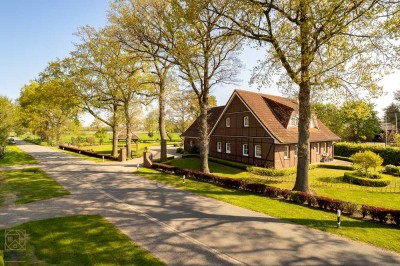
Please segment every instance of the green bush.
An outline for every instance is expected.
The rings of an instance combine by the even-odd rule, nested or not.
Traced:
[[[221,164],[228,166],[229,166],[243,170],[247,170],[245,169],[249,166],[247,165],[242,163],[231,161],[229,161],[213,157],[209,157],[209,161]]]
[[[399,168],[394,165],[386,165],[385,168],[385,172],[389,174],[399,174]]]
[[[291,175],[296,173],[297,169],[296,167],[287,168],[283,169],[263,168],[264,167],[249,166],[246,170],[251,173],[263,176],[286,176]],[[317,164],[310,164],[309,166],[309,170],[315,169],[316,168],[320,166]]]
[[[318,167],[319,168],[337,169],[342,170],[354,170],[354,167],[349,165],[342,165],[326,164],[319,164]]]
[[[375,168],[381,166],[383,162],[383,160],[380,156],[373,152],[368,150],[366,151],[357,152],[350,157],[353,162],[354,162],[355,166],[364,170],[365,176],[366,177],[368,177],[368,169],[371,168]]]
[[[343,178],[343,182],[354,184],[362,186],[379,187],[384,187],[390,184],[391,181],[386,179],[377,179],[361,177],[357,175],[357,172],[345,172]]]
[[[3,250],[0,250],[0,266],[4,266],[5,265],[4,260],[4,255]]]
[[[400,165],[400,149],[392,147],[385,147],[380,145],[360,144],[351,143],[345,142],[339,142],[334,144],[335,153],[335,157],[339,156],[348,157],[358,152],[368,150],[373,152],[377,154],[383,158],[383,165],[387,165],[389,164],[396,165]]]
[[[352,162],[349,157],[340,156],[336,156],[335,154],[334,159],[345,161]]]

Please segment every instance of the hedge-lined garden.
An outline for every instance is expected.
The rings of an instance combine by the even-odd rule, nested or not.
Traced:
[[[151,166],[155,169],[163,171],[168,173],[175,174],[191,179],[218,185],[223,187],[240,190],[275,198],[279,198],[303,205],[306,204],[311,207],[318,208],[334,212],[339,209],[345,214],[352,215],[359,211],[357,210],[363,208],[355,203],[332,199],[327,197],[317,196],[302,192],[298,192],[258,183],[251,183],[233,178],[216,176],[212,174],[208,174],[198,171],[187,169],[183,169],[173,166],[159,163],[155,163]],[[371,211],[363,213],[359,213],[365,217],[369,216],[371,219],[381,221],[394,223],[400,226],[399,220],[396,215],[399,211],[375,207],[370,207],[373,208],[385,210],[387,218],[386,220],[382,219],[376,219],[375,212]]]
[[[400,164],[400,149],[392,147],[386,147],[379,145],[364,144],[360,144],[344,142],[334,143],[335,156],[348,157],[356,153],[361,151],[365,151],[369,150],[377,154],[383,158],[383,165],[387,165],[389,164],[399,166]]]

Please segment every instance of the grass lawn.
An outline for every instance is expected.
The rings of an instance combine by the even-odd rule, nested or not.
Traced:
[[[153,169],[141,168],[142,169],[134,174],[162,183],[171,185],[198,194],[262,213],[263,213],[285,220],[349,238],[392,250],[400,253],[400,230],[394,226],[385,225],[343,217],[340,229],[336,228],[336,214],[309,208],[278,200],[220,187],[210,184],[187,179],[185,184],[182,184],[181,177],[157,171]]]
[[[47,199],[60,196],[68,195],[71,194],[39,168],[30,168],[29,169],[15,170],[9,170],[0,172],[0,207],[12,204],[23,204],[35,201]]]
[[[6,153],[4,157],[0,159],[0,167],[3,166],[9,166],[27,164],[37,164],[37,162],[33,157],[26,153],[16,146],[14,145],[8,145],[6,148]]]
[[[13,229],[24,229],[28,235],[25,260],[27,265],[37,264],[44,265],[166,265],[160,261],[148,252],[139,247],[133,242],[129,238],[100,216],[70,216],[68,217],[56,218],[30,222],[18,226]],[[0,230],[0,239],[4,239],[5,230]],[[4,241],[0,241],[0,249],[4,249]],[[4,259],[7,260],[7,252]]]
[[[396,186],[398,192],[400,188],[400,178],[385,175],[393,180],[391,186],[387,188],[378,188],[372,192],[366,191],[366,187],[348,184],[341,181],[345,170],[341,170],[324,168],[317,168],[309,171],[309,179],[310,189],[317,195],[348,201],[360,204],[370,205],[387,208],[400,209],[400,193],[395,193],[385,192]],[[294,185],[296,174],[285,177],[270,177],[260,176],[235,168],[212,162],[209,162],[210,171],[216,175],[229,177],[251,182],[257,182],[288,189],[292,189]],[[168,162],[170,164],[182,168],[193,169],[197,170],[199,165],[199,158],[186,158],[184,159],[175,159]]]

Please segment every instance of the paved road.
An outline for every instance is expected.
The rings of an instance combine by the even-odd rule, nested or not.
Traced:
[[[20,147],[31,154],[40,161],[43,170],[71,192],[69,196],[41,201],[14,207],[0,209],[0,228],[7,228],[28,221],[77,214],[100,214],[120,229],[133,240],[169,265],[385,265],[400,265],[400,254],[381,249],[283,221],[261,214],[187,192],[135,176],[132,172],[136,169],[136,165],[112,163],[98,164],[70,156],[45,147],[19,142]]]

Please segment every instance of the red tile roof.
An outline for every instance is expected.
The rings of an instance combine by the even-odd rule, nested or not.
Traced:
[[[207,119],[208,123],[208,130],[210,133],[210,131],[214,126],[223,111],[225,107],[226,106],[217,106],[219,107],[210,108],[208,111],[208,115]],[[194,137],[196,138],[200,136],[199,118],[197,118],[192,124],[181,136],[184,137]]]
[[[291,113],[300,110],[297,101],[292,99],[276,96],[241,90],[235,90],[235,92],[242,100],[252,112],[269,131],[275,139],[282,143],[296,143],[298,140],[298,127],[287,127]],[[316,118],[317,128],[310,128],[310,142],[323,141],[339,140],[340,138],[332,132]]]

